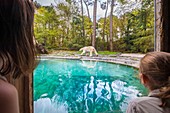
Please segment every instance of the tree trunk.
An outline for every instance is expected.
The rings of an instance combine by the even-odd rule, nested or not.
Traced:
[[[111,5],[110,19],[110,51],[113,51],[113,10],[114,4],[114,0],[112,0]]]
[[[107,50],[109,50],[109,44],[110,46],[109,40],[109,36],[108,35],[106,36],[107,40]]]
[[[84,29],[84,16],[83,15],[85,13],[83,12],[83,1],[82,0],[79,1],[81,2],[81,16],[82,16],[82,26],[81,26],[82,27],[82,38],[83,38],[83,44],[85,44],[85,29]],[[85,46],[85,45],[84,46]]]
[[[83,1],[85,5],[87,10],[88,18],[91,19],[90,16],[89,9],[87,3],[83,0]]]
[[[94,47],[96,47],[95,43],[96,41],[96,20],[97,6],[97,0],[95,0],[94,4],[93,15],[93,32],[92,45]]]
[[[105,31],[106,21],[108,8],[109,2],[109,0],[107,0],[107,2],[105,14],[103,26],[103,32],[102,41],[105,42]],[[104,48],[104,43],[102,46],[102,51]]]
[[[87,3],[83,0],[84,3],[86,7],[89,20],[90,23],[91,21],[89,10]],[[90,34],[91,42],[92,43],[93,34]],[[90,30],[92,27],[93,26],[90,26]]]

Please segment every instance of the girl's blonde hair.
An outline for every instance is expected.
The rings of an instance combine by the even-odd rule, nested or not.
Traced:
[[[162,105],[160,106],[169,106],[170,96],[170,53],[162,52],[149,52],[151,53],[147,53],[141,60],[139,69],[140,73],[141,73],[146,76],[149,80],[149,86],[148,86],[150,90],[159,89],[160,89],[160,94],[156,95],[156,97],[160,97],[158,98],[162,99]]]

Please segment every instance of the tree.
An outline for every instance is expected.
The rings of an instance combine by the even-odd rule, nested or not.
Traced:
[[[107,5],[105,6],[101,9],[106,9],[105,14],[103,26],[103,30],[102,41],[105,42],[105,32],[106,20],[108,8],[109,4],[109,0],[106,1],[108,2],[104,2],[103,5]],[[104,45],[101,46],[103,46],[102,49],[104,49]]]
[[[97,0],[94,1],[93,14],[93,32],[92,45],[94,47],[96,47],[95,43],[96,41],[96,20],[97,6]]]
[[[66,1],[61,1],[57,3],[47,7],[42,6],[38,7],[35,15],[35,37],[37,41],[44,44],[46,48],[51,49],[66,49],[77,50],[85,45],[91,45],[95,46],[99,50],[123,51],[132,52],[146,52],[152,50],[151,46],[153,41],[153,30],[154,26],[153,21],[153,1],[149,0],[143,0],[142,6],[135,9],[133,9],[130,7],[132,3],[125,0],[112,0],[112,2],[109,0],[102,1],[86,0],[81,1],[73,0],[68,0]],[[94,8],[93,23],[90,18],[90,14],[85,15],[83,7],[83,3],[89,7],[90,5],[94,5],[93,8]],[[97,2],[100,2],[101,8],[105,11],[105,15],[96,21],[97,6]],[[112,6],[110,13],[109,11],[109,16],[107,15],[109,4],[111,8]],[[118,5],[114,7],[114,4],[118,4]],[[93,34],[93,38],[91,38],[91,34]],[[117,16],[117,13],[122,14]]]
[[[82,44],[85,44],[85,35],[84,22],[84,18],[83,5],[83,0],[80,0],[81,4],[81,12],[82,16],[81,14],[82,18],[82,26],[81,24],[82,28],[82,35],[83,41],[84,43]],[[84,46],[85,46],[86,45],[84,45]]]
[[[88,8],[89,4],[91,7],[92,3],[93,5],[92,0],[83,0],[86,7],[89,20],[89,24],[91,21],[91,19],[89,11],[89,6]],[[92,33],[90,34],[91,38],[91,42],[92,44],[92,40],[93,36]],[[89,29],[93,28],[92,27],[92,25],[91,25]]]
[[[90,20],[91,18],[90,19],[89,7],[87,6],[92,5],[92,1],[90,0],[83,0],[84,3],[86,7],[87,11],[87,13]]]
[[[37,10],[35,15],[35,19],[34,23],[35,22],[34,26],[35,30],[34,29],[35,33],[35,37],[38,42],[43,44],[44,45],[48,48],[50,48],[56,46],[56,42],[59,42],[55,40],[57,40],[57,35],[59,31],[60,30],[56,31],[56,29],[58,29],[59,22],[58,18],[59,19],[56,15],[55,11],[54,10],[51,6],[48,7],[41,7],[38,9]]]
[[[110,51],[113,51],[113,10],[114,4],[114,0],[111,1],[111,5],[110,18]]]

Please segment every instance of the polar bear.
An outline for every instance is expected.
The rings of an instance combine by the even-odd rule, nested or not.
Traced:
[[[90,56],[92,56],[93,52],[94,52],[97,57],[98,55],[98,54],[96,50],[93,46],[86,46],[82,48],[81,47],[79,51],[84,51],[80,54],[82,55],[86,53],[89,53],[90,51]]]

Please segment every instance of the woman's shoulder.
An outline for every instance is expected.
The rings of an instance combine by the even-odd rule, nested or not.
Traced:
[[[0,80],[0,113],[19,113],[19,108],[18,97],[18,93],[16,88],[11,84],[1,79]]]
[[[129,104],[127,110],[127,112],[125,113],[136,113],[141,112],[146,113],[169,113],[169,109],[168,108],[168,112],[166,111],[164,111],[166,110],[162,108],[158,105],[161,105],[161,99],[154,97],[140,97],[133,99]]]
[[[139,97],[134,99],[130,101],[129,106],[134,106],[135,107],[142,108],[153,107],[154,108],[160,105],[161,105],[161,99],[155,97],[151,97],[145,96],[147,97]]]
[[[158,103],[162,101],[158,98],[154,97],[145,96],[143,97],[139,97],[132,100],[131,103],[141,104],[146,103],[156,103],[154,102]]]
[[[9,99],[12,99],[17,97],[15,96],[19,95],[17,93],[17,89],[11,84],[5,81],[0,79],[0,99],[2,103],[3,99],[5,101]]]

